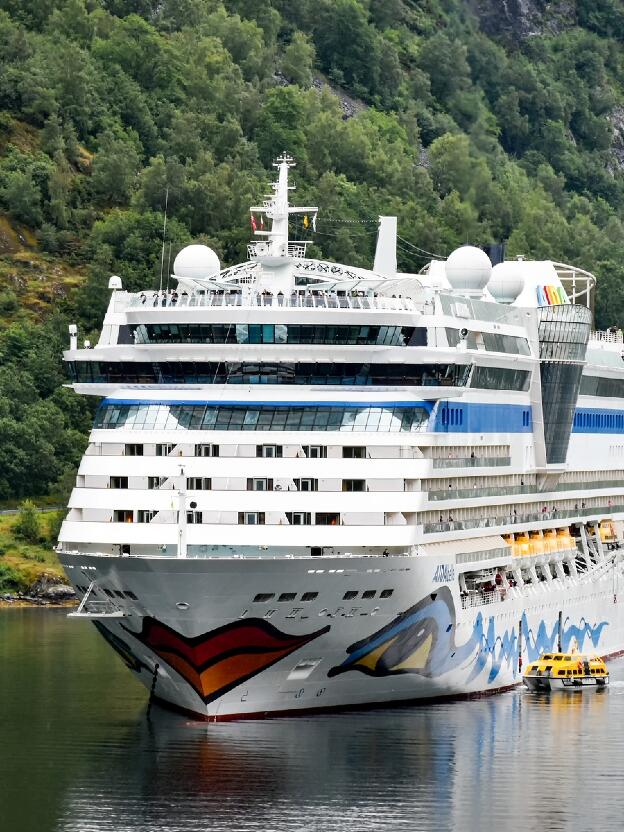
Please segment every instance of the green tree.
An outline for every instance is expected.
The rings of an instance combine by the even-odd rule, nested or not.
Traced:
[[[15,170],[6,174],[3,185],[0,189],[0,199],[5,207],[15,219],[33,227],[39,227],[43,217],[41,204],[42,200],[41,190],[35,182],[32,174],[28,171]]]
[[[101,203],[107,205],[118,205],[127,202],[134,188],[140,160],[137,152],[131,142],[116,139],[111,133],[107,133],[101,138],[99,150],[94,159],[92,169],[92,185],[94,193]]]
[[[38,543],[41,538],[41,531],[39,519],[35,504],[30,500],[25,500],[19,505],[18,517],[13,527],[13,530],[16,536],[29,543]]]
[[[297,157],[301,162],[306,159],[304,124],[305,100],[302,93],[294,87],[284,87],[271,90],[267,93],[264,106],[259,119],[256,134],[256,140],[261,158],[265,164],[270,165],[277,155],[286,152]]]
[[[300,32],[295,32],[290,42],[284,51],[282,62],[282,72],[291,82],[305,88],[309,87],[312,82],[312,76],[315,58],[315,51],[314,46],[306,35]]]

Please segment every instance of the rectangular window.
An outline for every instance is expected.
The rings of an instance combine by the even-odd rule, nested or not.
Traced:
[[[392,596],[394,591],[393,589],[385,589],[380,592],[380,598],[384,599],[388,598]]]
[[[313,478],[298,478],[294,480],[294,484],[298,491],[307,492],[314,492],[318,491],[318,480]]]
[[[120,523],[132,523],[134,518],[132,510],[114,510],[113,515],[113,521]]]
[[[128,489],[128,477],[120,476],[110,476],[109,487],[113,489]]]
[[[205,477],[188,477],[187,480],[187,490],[211,490],[212,486],[211,478]]]
[[[257,445],[256,448],[256,457],[273,458],[281,458],[283,455],[283,450],[282,446],[276,445]]]
[[[148,476],[148,489],[153,490],[160,489],[164,485],[167,478],[166,477],[152,476]]]
[[[308,602],[315,600],[318,596],[318,592],[304,592],[301,597],[301,601]]]
[[[194,511],[187,511],[187,524],[201,524],[203,521],[203,516],[201,511],[192,510]]]
[[[315,516],[315,525],[334,526],[340,524],[340,513],[317,513]]]
[[[175,447],[175,443],[167,443],[163,444],[156,444],[156,456],[166,457],[172,452]]]
[[[265,512],[239,512],[238,517],[238,523],[242,525],[265,525]]]
[[[358,595],[358,591],[350,590],[349,590],[345,592],[343,596],[343,600],[351,600],[355,599]]]
[[[247,491],[273,491],[273,480],[266,478],[247,478]]]
[[[259,593],[254,597],[253,602],[256,603],[263,603],[267,602],[271,600],[275,597],[275,593]]]
[[[124,455],[129,456],[144,456],[144,448],[143,444],[125,444]]]
[[[286,512],[286,516],[287,520],[290,525],[311,525],[311,513],[307,512]]]
[[[366,488],[365,480],[343,480],[342,485],[342,490],[345,492],[364,492]]]
[[[195,457],[219,457],[219,446],[212,444],[195,444]]]
[[[350,459],[362,459],[366,457],[366,448],[362,446],[345,446],[342,450],[342,454],[343,458]]]
[[[362,598],[365,599],[370,599],[374,598],[376,594],[376,590],[367,590],[362,593]]]
[[[137,523],[150,523],[157,513],[157,511],[153,510],[141,510],[141,509],[137,511]]]
[[[302,446],[303,452],[307,458],[327,458],[327,446],[312,445],[314,446]]]
[[[281,593],[278,598],[278,602],[284,602],[291,601],[295,600],[296,596],[296,593],[292,592],[288,592],[284,593]]]

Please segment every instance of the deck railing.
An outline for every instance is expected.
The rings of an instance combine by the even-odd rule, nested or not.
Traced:
[[[325,293],[300,293],[286,294],[226,292],[189,293],[183,292],[147,292],[131,296],[127,308],[133,310],[140,309],[171,308],[242,307],[284,307],[288,308],[380,310],[420,312],[425,313],[425,307],[407,298],[401,298],[377,296]]]

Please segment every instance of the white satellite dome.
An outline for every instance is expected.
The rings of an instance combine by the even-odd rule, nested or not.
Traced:
[[[180,278],[197,279],[206,278],[214,275],[219,272],[221,267],[219,259],[216,253],[211,249],[204,245],[194,244],[186,247],[181,250],[176,257],[174,263],[174,275]]]
[[[462,246],[451,253],[447,259],[445,266],[446,276],[451,287],[458,292],[473,295],[481,295],[491,276],[492,266],[490,259],[481,249],[471,246]]]
[[[487,287],[489,291],[496,300],[501,303],[510,304],[516,300],[523,290],[525,283],[525,278],[520,265],[517,261],[508,261],[497,264],[492,270],[491,277]]]

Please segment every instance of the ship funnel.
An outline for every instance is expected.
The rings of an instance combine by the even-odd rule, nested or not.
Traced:
[[[374,271],[386,275],[395,275],[397,272],[397,216],[379,216],[379,224],[378,237],[374,263]]]

